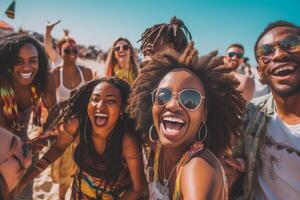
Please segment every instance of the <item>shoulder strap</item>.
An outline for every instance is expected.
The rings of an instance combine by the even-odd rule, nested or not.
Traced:
[[[198,141],[194,143],[190,148],[183,156],[177,166],[176,172],[177,170],[177,175],[175,184],[175,188],[172,200],[178,200],[181,198],[180,189],[180,180],[183,167],[199,152],[203,149],[204,146],[202,142],[200,141]]]

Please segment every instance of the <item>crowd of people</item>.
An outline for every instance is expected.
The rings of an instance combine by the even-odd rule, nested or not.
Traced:
[[[275,21],[266,26],[253,45],[260,80],[256,80],[242,44],[234,43],[227,48],[225,55],[218,55],[217,50],[205,55],[198,55],[191,32],[182,20],[174,17],[167,23],[156,24],[146,29],[139,40],[143,59],[138,63],[137,53],[128,39],[121,37],[116,39],[106,56],[91,46],[88,60],[100,56],[105,65],[105,73],[97,74],[88,66],[80,66],[77,61],[85,53],[65,29],[63,37],[57,41],[53,40],[51,32],[60,21],[47,24],[42,41],[27,32],[0,34],[0,200],[56,199],[73,199],[78,200],[99,199],[108,200],[112,199],[135,200],[141,199],[162,200],[202,200],[253,199],[257,200],[298,199],[300,195],[300,106],[300,27],[287,21]],[[263,91],[257,91],[257,82],[266,85]]]

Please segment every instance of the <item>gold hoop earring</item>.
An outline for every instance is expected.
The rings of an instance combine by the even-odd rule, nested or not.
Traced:
[[[199,130],[198,132],[198,136],[199,142],[200,140],[203,144],[207,136],[207,127],[205,123],[204,122],[202,126]],[[202,140],[201,138],[201,131],[204,126],[205,131],[205,135],[204,136]]]
[[[152,131],[154,127],[154,124],[150,127],[149,132],[149,139],[152,143],[156,143],[158,140],[158,139],[155,141],[152,136]]]

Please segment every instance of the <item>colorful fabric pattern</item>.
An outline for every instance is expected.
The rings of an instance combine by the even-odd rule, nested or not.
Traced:
[[[18,108],[16,102],[14,89],[12,87],[8,86],[1,86],[0,89],[0,97],[2,101],[2,106],[1,104],[3,114],[5,118],[5,121],[7,125],[14,133],[18,133],[24,129],[23,125],[19,122],[19,113]],[[41,120],[42,102],[41,98],[35,86],[31,86],[31,102],[33,106],[33,124],[37,126],[41,126]]]
[[[101,178],[94,177],[83,171],[78,170],[76,176],[75,174],[72,190],[72,198],[70,199],[77,200],[112,200],[121,198],[122,196],[129,187],[130,186],[129,184],[122,186],[122,185],[124,181],[128,176],[128,172],[127,170],[122,172],[120,176],[120,177],[117,181],[110,183],[109,183],[105,180]]]

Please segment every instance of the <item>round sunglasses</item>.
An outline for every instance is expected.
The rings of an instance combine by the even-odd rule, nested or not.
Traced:
[[[178,100],[179,102],[185,109],[190,110],[194,110],[198,109],[202,102],[202,100],[206,98],[198,91],[194,89],[185,89],[177,93],[173,92],[168,88],[157,88],[151,93],[152,95],[152,102],[157,105],[162,107],[169,103],[177,94],[178,96]]]
[[[124,45],[122,46],[118,46],[114,47],[114,51],[118,51],[117,52],[121,50],[122,49],[125,51],[129,50],[130,46],[128,45]]]
[[[275,51],[276,48],[281,47],[279,48],[285,51],[290,52],[291,52],[294,50],[300,49],[300,36],[294,35],[289,35],[281,40],[270,44],[265,44],[258,47],[256,53],[258,58],[259,58],[265,63],[271,62],[270,61],[274,55]]]

